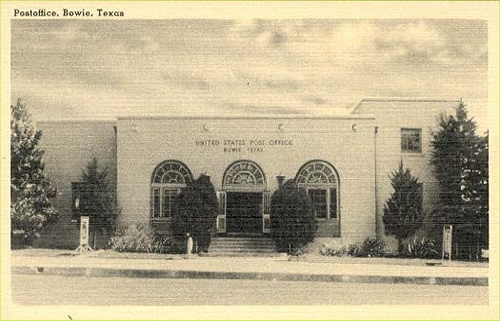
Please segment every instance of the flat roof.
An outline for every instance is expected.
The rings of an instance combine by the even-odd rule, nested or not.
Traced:
[[[458,103],[462,100],[458,99],[448,99],[438,98],[418,97],[368,97],[360,100],[356,106],[351,109],[351,114],[355,111],[365,102],[431,102],[435,103],[444,102],[451,102]]]
[[[116,118],[119,120],[138,120],[142,119],[147,120],[175,119],[181,120],[212,119],[253,119],[257,120],[274,119],[317,119],[315,120],[322,119],[375,119],[374,115],[364,114],[347,114],[343,115],[232,115],[210,116],[212,115],[204,116],[191,115],[181,116],[165,116],[161,115],[155,116],[124,116]]]
[[[355,114],[355,112],[363,103],[370,102],[437,102],[458,103],[461,99],[451,99],[424,97],[368,97],[361,99],[352,109],[330,109],[314,110],[309,113],[289,114],[222,114],[216,113],[203,116],[198,114],[192,113],[184,115],[148,115],[118,116],[115,118],[84,118],[62,119],[46,119],[36,120],[35,123],[58,123],[81,122],[116,122],[120,120],[144,119],[145,120],[177,119],[181,120],[200,119],[253,119],[257,120],[270,119],[375,119],[375,116],[370,114]]]
[[[104,119],[94,118],[71,118],[73,119],[65,118],[67,119],[64,118],[60,119],[46,119],[36,120],[32,121],[36,124],[47,123],[113,123],[117,124],[117,118],[108,118]]]

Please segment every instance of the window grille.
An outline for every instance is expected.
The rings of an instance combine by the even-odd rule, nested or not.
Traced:
[[[401,152],[414,153],[422,153],[422,133],[421,129],[411,128],[401,128]]]
[[[168,160],[161,163],[154,169],[151,180],[151,218],[171,218],[177,208],[177,199],[181,189],[194,180],[191,172],[188,167],[181,162],[173,160]]]
[[[331,164],[321,160],[314,160],[306,163],[299,169],[295,179],[298,185],[306,189],[311,199],[316,217],[321,220],[339,220],[339,201],[338,197],[339,187],[339,183],[337,173]]]

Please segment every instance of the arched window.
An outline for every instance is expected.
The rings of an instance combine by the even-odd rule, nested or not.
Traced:
[[[230,189],[245,190],[249,189],[254,190],[265,190],[266,186],[266,180],[263,172],[259,165],[252,161],[248,160],[240,160],[231,164],[226,170],[224,174],[223,183],[224,189]]]
[[[317,218],[321,220],[337,220],[339,216],[339,181],[337,172],[332,165],[325,161],[319,160],[313,160],[304,164],[297,173],[295,180],[299,186],[305,188],[311,198]]]
[[[179,161],[173,160],[168,160],[161,163],[154,169],[151,180],[151,218],[166,218],[171,217],[176,208],[175,204],[179,193],[187,184],[193,181],[192,173],[186,165]]]

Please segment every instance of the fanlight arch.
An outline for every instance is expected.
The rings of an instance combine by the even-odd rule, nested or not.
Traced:
[[[159,164],[153,171],[151,179],[151,216],[152,220],[170,219],[177,209],[176,203],[181,189],[194,180],[191,172],[185,164],[176,160],[166,160]]]
[[[295,182],[301,187],[305,189],[310,197],[317,219],[322,220],[339,220],[340,202],[339,179],[338,173],[330,163],[322,160],[311,160],[303,165],[298,171],[295,178]]]
[[[187,166],[183,163],[179,161],[175,160],[166,160],[158,165],[154,170],[152,175],[151,182],[153,184],[187,184],[193,181],[193,177],[191,172]]]
[[[323,184],[335,186],[338,185],[338,175],[336,171],[332,165],[325,161],[321,160],[313,160],[304,164],[299,170],[296,175],[295,180],[297,184]]]
[[[230,165],[226,170],[224,174],[223,181],[223,186],[228,187],[233,186],[238,186],[242,187],[246,186],[250,187],[251,186],[257,187],[260,186],[265,187],[266,183],[266,179],[263,171],[258,164],[252,161],[248,160],[238,160]]]

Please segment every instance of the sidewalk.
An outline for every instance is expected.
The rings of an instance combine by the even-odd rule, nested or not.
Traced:
[[[179,255],[137,254],[127,255],[106,251],[76,255],[69,251],[35,250],[12,251],[12,274],[33,274],[102,277],[182,278],[242,279],[308,281],[371,283],[398,283],[452,285],[465,285],[488,286],[488,263],[474,264],[452,261],[450,265],[429,266],[420,264],[416,265],[409,265],[408,260],[394,259],[379,259],[319,258],[313,257],[290,261],[286,255],[275,257],[203,257],[193,256],[189,258]],[[420,263],[416,261],[410,263]]]

